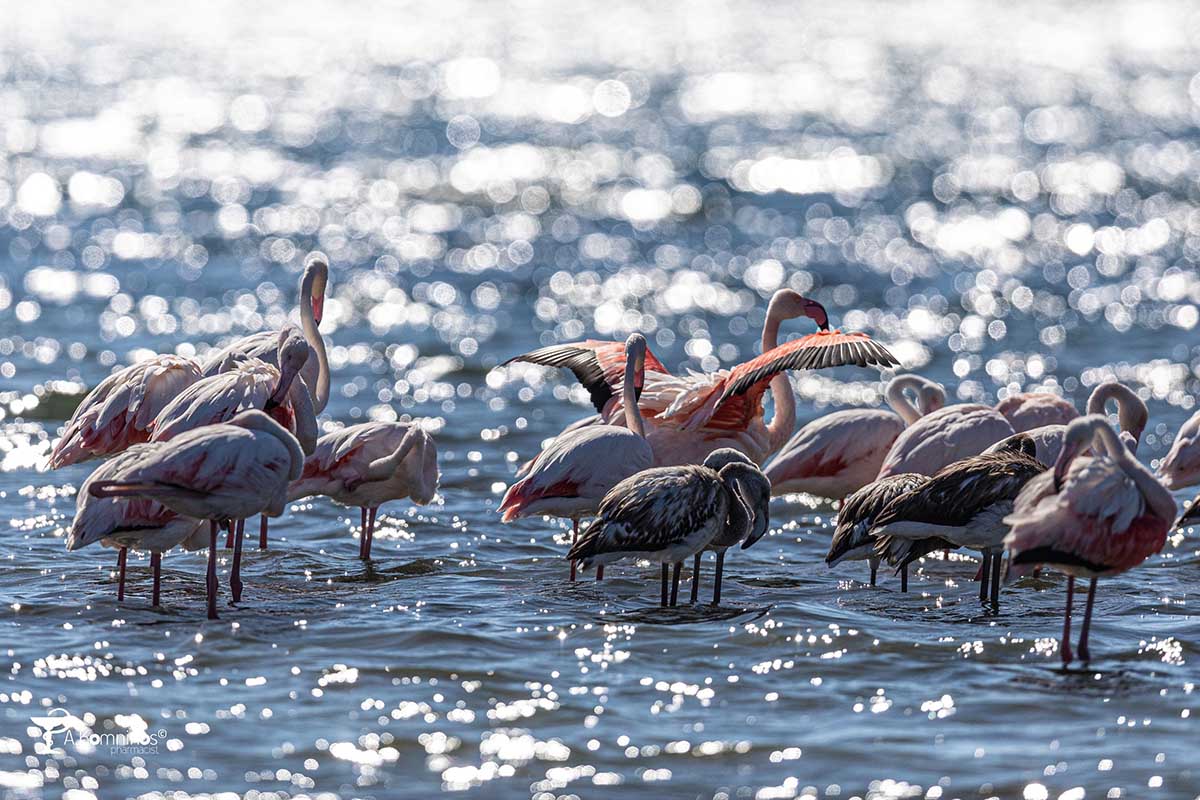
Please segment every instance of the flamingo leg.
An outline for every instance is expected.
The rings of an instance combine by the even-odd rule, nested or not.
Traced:
[[[724,551],[720,549],[717,553],[714,576],[714,588],[713,593],[712,606],[718,607],[720,603],[723,573]]]
[[[359,546],[359,559],[366,559],[365,553],[367,530],[367,509],[365,506],[360,508],[361,518],[361,528]]]
[[[228,524],[228,532],[225,545],[225,549],[231,549],[234,547],[235,539],[235,527],[232,521]]]
[[[661,566],[661,607],[668,607],[668,572],[669,568],[667,563],[663,562]]]
[[[1097,583],[1097,579],[1093,577],[1090,582],[1085,610],[1085,615],[1081,628],[1080,639],[1078,647],[1078,655],[1081,661],[1086,662],[1090,662],[1090,653],[1088,642],[1095,594]]]
[[[672,585],[671,589],[670,606],[673,607],[677,606],[678,592],[681,575],[682,562],[675,562],[673,570]]]
[[[217,554],[218,524],[214,519],[210,524],[210,541],[206,580],[207,600],[207,615],[209,619],[218,619],[216,598],[217,588]]]
[[[577,517],[572,520],[573,524],[571,538],[572,547],[575,544],[578,537],[579,529],[579,521]],[[577,562],[573,560],[570,563],[570,581],[575,583],[577,576]]]
[[[127,555],[127,548],[122,547],[119,551],[118,558],[118,591],[117,596],[118,602],[124,602]]]
[[[260,518],[259,547],[260,550],[268,550],[268,518],[264,513]]]
[[[1074,584],[1075,580],[1073,576],[1069,576],[1067,581],[1066,602],[1064,616],[1063,634],[1060,643],[1060,652],[1064,669],[1069,664],[1072,659],[1072,655],[1070,643],[1070,629],[1071,617],[1074,593]]]
[[[235,536],[233,559],[229,581],[233,603],[241,602],[243,583],[240,577],[240,569],[243,545],[244,531],[244,520],[237,520]]]
[[[904,563],[901,567],[901,593],[908,593],[908,564]]]
[[[875,587],[877,584],[877,573],[879,564],[879,560],[874,558],[869,559],[870,571],[870,586]]]
[[[152,605],[157,608],[160,604],[161,566],[162,553],[154,552],[151,556],[151,561],[153,572]]]
[[[990,580],[991,602],[998,610],[999,604],[1001,569],[1003,559],[1003,552],[997,552],[992,554],[991,575]]]
[[[982,561],[979,574],[980,576],[980,591],[979,596],[980,602],[986,602],[989,595],[989,582],[991,571],[991,560],[992,556],[990,551],[982,551]]]
[[[692,584],[691,590],[690,603],[694,605],[698,602],[699,583],[699,579],[702,557],[701,552],[694,555],[693,565]]]
[[[603,580],[604,574],[604,565],[597,565],[596,572],[596,582]]]
[[[369,508],[369,513],[365,537],[365,559],[369,560],[371,555],[371,549],[373,542],[373,537],[378,506]]]

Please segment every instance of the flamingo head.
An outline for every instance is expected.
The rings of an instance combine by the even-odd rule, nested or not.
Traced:
[[[1098,415],[1090,415],[1073,419],[1067,427],[1061,451],[1053,467],[1053,478],[1055,493],[1060,492],[1067,474],[1074,459],[1094,444],[1099,427],[1107,425],[1103,417]],[[1103,446],[1096,446],[1092,452],[1099,454],[1104,452]]]
[[[635,332],[628,337],[625,347],[626,359],[634,359],[634,390],[639,397],[644,386],[646,353],[648,348],[647,341],[643,335]]]
[[[327,259],[323,253],[317,251],[312,253],[307,257],[304,271],[301,280],[301,293],[302,303],[306,299],[310,303],[314,321],[319,327],[323,317],[323,308],[327,286],[329,269]]]
[[[773,296],[768,308],[768,318],[774,317],[780,320],[806,317],[813,320],[821,330],[830,330],[828,315],[824,307],[817,301],[807,298],[792,289],[780,289]]]
[[[277,355],[279,374],[278,382],[266,404],[264,410],[268,411],[283,403],[296,376],[303,367],[309,356],[309,346],[301,333],[293,327],[283,329],[280,333]]]

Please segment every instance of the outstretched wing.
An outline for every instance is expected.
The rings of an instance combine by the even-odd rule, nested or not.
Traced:
[[[588,391],[594,406],[598,412],[603,412],[607,403],[617,394],[624,376],[625,364],[625,343],[611,341],[587,340],[582,342],[549,346],[509,359],[504,365],[520,362],[570,369]],[[668,376],[670,371],[647,349],[645,367],[648,372],[658,372]]]
[[[778,346],[732,369],[719,386],[715,386],[708,402],[691,415],[685,424],[685,428],[741,429],[757,413],[761,399],[772,378],[786,370],[801,369],[819,369],[848,365],[885,368],[900,366],[900,362],[884,347],[863,333],[835,330],[816,332]]]

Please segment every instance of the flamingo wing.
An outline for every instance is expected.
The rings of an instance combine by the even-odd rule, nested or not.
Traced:
[[[509,359],[504,365],[519,362],[570,369],[588,391],[594,406],[598,412],[602,412],[613,397],[618,396],[625,369],[625,343],[612,341],[587,340],[582,342],[549,346]],[[653,372],[669,375],[669,370],[647,349],[645,368],[648,373]]]
[[[199,427],[228,421],[241,411],[263,407],[270,396],[273,384],[279,379],[277,369],[255,359],[240,363],[236,369],[199,380],[174,398],[159,414],[152,425],[151,441],[166,441],[186,431]]]
[[[651,468],[641,471],[619,482],[605,496],[600,505],[598,515],[568,553],[570,560],[586,560],[601,554],[619,552],[654,552],[684,541],[715,517],[723,519],[728,507],[728,496],[712,471],[701,466]]]
[[[886,348],[863,333],[835,330],[816,332],[776,347],[749,361],[735,367],[714,384],[706,401],[693,411],[683,423],[686,430],[702,427],[724,430],[741,430],[758,412],[762,397],[772,378],[786,370],[801,369],[821,369],[848,365],[885,368],[900,366],[900,362]]]
[[[183,390],[200,379],[200,371],[193,360],[173,355],[161,355],[121,370],[108,377],[89,393],[68,422],[50,457],[50,467],[56,468],[98,456],[110,455],[131,445],[148,440],[153,421],[163,408]]]

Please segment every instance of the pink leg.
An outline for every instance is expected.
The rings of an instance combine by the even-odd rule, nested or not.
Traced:
[[[234,603],[240,602],[242,594],[243,583],[240,577],[240,567],[243,545],[245,519],[237,521],[234,547],[233,560],[230,576],[230,584],[232,599]]]
[[[1064,625],[1062,637],[1060,644],[1061,657],[1064,668],[1069,664],[1072,659],[1072,654],[1070,644],[1070,626],[1074,592],[1074,577],[1069,575],[1067,585],[1066,606],[1064,616]]]
[[[228,532],[225,545],[225,549],[231,549],[234,547],[235,535],[235,525],[232,520],[228,524]]]
[[[573,525],[571,541],[572,546],[574,545],[577,539],[579,530],[579,522],[577,517],[573,521]],[[573,559],[570,563],[570,581],[572,582],[576,581],[577,573],[577,564]]]
[[[1082,625],[1080,639],[1078,647],[1078,655],[1081,661],[1087,663],[1090,659],[1090,653],[1088,645],[1088,640],[1095,594],[1097,582],[1096,578],[1092,578],[1089,587],[1085,611],[1085,616]]]
[[[268,550],[268,518],[265,514],[260,516],[259,549],[261,550]]]
[[[152,605],[157,608],[160,604],[161,566],[162,555],[158,552],[154,552],[151,556],[151,561],[153,572]]]
[[[218,522],[210,520],[210,545],[206,580],[207,598],[207,615],[209,619],[218,619],[216,598],[217,590],[217,570],[216,566],[217,558]]]
[[[361,523],[361,529],[359,547],[359,559],[366,559],[367,519],[367,507],[360,507]]]
[[[119,551],[118,560],[118,592],[117,596],[118,602],[123,602],[125,593],[126,563],[127,565],[127,548],[122,547]]]

